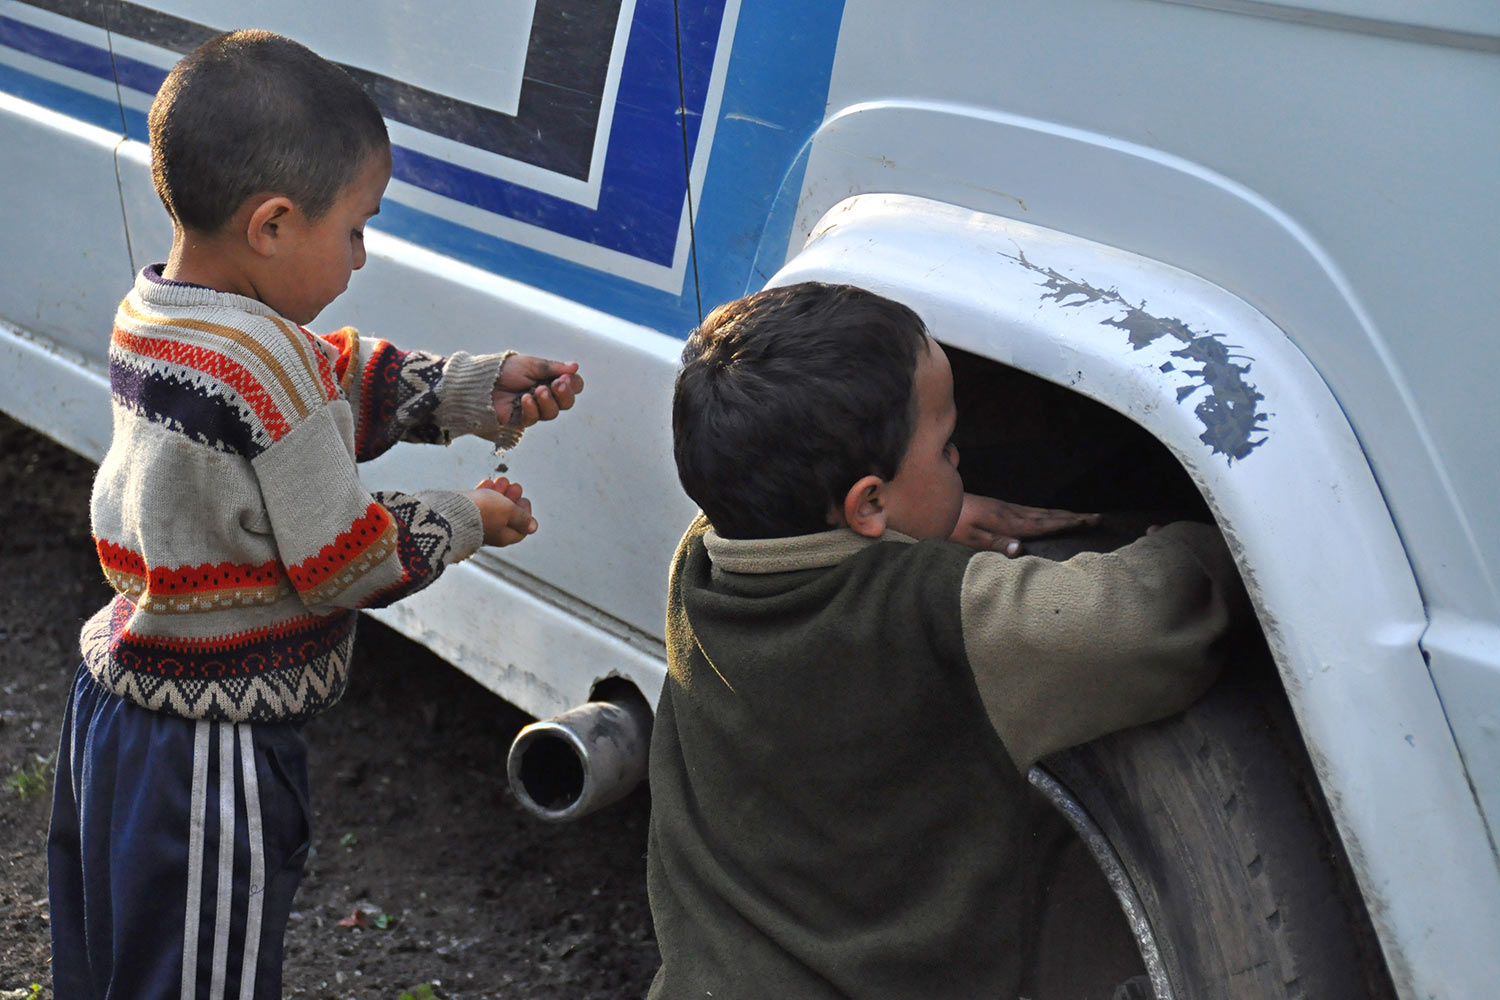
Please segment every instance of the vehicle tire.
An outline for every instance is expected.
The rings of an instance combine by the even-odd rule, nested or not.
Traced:
[[[1158,1000],[1385,1000],[1395,995],[1275,674],[1268,668],[1227,677],[1187,712],[1153,724],[1123,731],[1045,759],[1032,779],[1040,788],[1050,774],[1054,801],[1059,788],[1093,825],[1095,836],[1079,833],[1098,861],[1101,850],[1118,860],[1113,873],[1107,860],[1100,867],[1137,901],[1137,918],[1131,922]]]

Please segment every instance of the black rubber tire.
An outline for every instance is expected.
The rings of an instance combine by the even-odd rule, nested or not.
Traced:
[[[1114,849],[1135,888],[1150,923],[1176,1000],[1384,1000],[1395,997],[1385,968],[1281,689],[1268,668],[1222,679],[1206,697],[1183,714],[1049,757],[1042,765],[1079,801]]]

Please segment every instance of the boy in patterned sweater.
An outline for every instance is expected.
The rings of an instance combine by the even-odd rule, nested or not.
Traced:
[[[961,1000],[1016,997],[1022,970],[1022,886],[1038,862],[1026,772],[1044,754],[1185,708],[1213,679],[1233,621],[1247,617],[1248,605],[1228,550],[1210,525],[1175,522],[1114,551],[1083,553],[1063,562],[967,547],[969,514],[953,438],[956,416],[949,361],[912,310],[859,288],[808,283],[767,290],[714,310],[687,342],[673,400],[674,452],[683,486],[704,512],[683,538],[671,572],[666,629],[669,670],[657,708],[650,755],[652,806],[646,877],[662,965],[649,993],[652,999]]]
[[[355,467],[402,440],[441,443],[466,433],[510,446],[526,426],[569,408],[583,385],[575,365],[510,354],[438,355],[403,350],[345,329],[322,338],[305,329],[364,263],[363,232],[391,176],[391,149],[380,111],[349,75],[293,41],[264,32],[236,32],[210,40],[174,67],[152,105],[149,120],[154,184],[175,224],[169,261],[144,268],[116,314],[109,355],[114,438],[95,480],[91,516],[100,560],[116,596],[81,631],[83,660],[66,709],[48,845],[54,984],[58,1000],[113,997],[279,998],[282,937],[309,844],[306,760],[300,725],[344,692],[358,609],[386,605],[426,586],[481,545],[514,545],[538,527],[520,485],[498,478],[469,491],[369,492]]]

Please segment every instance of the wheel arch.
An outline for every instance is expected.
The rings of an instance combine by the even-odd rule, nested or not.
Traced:
[[[833,205],[770,285],[820,279],[861,285],[914,306],[939,340],[1074,390],[1128,417],[1170,450],[1199,489],[1234,552],[1398,987],[1405,996],[1463,993],[1454,977],[1485,972],[1472,961],[1496,895],[1494,861],[1473,795],[1417,642],[1427,621],[1411,566],[1365,455],[1331,391],[1304,355],[1268,318],[1233,294],[1185,271],[1113,247],[995,216],[907,195],[865,194]]]

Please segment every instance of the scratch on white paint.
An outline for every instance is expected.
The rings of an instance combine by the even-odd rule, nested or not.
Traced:
[[[742,121],[781,131],[786,131],[785,127],[770,121],[749,115],[737,112],[730,112],[725,115],[725,121]]]

